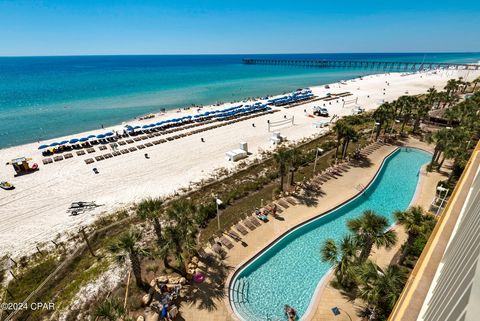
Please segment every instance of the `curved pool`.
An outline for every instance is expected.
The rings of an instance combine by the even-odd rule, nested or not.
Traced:
[[[322,279],[332,267],[320,260],[320,249],[325,240],[331,238],[339,241],[348,231],[345,224],[350,219],[358,217],[364,210],[371,209],[389,219],[390,223],[395,223],[392,214],[395,210],[405,210],[413,199],[419,178],[420,168],[429,161],[431,156],[426,152],[413,148],[399,148],[386,159],[375,178],[362,194],[332,211],[298,227],[275,242],[254,259],[244,266],[234,275],[229,288],[229,298],[231,306],[238,317],[245,321],[270,320],[286,320],[283,313],[284,304],[288,304],[296,309],[300,318],[306,313],[317,289]]]

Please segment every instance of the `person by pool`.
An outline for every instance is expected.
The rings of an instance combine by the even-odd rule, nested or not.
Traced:
[[[287,316],[289,321],[293,321],[296,320],[297,316],[296,311],[290,306],[286,304],[284,307],[284,311],[286,316]]]
[[[257,208],[255,209],[255,213],[258,219],[263,220],[261,221],[265,221],[267,220],[267,216],[263,213]]]

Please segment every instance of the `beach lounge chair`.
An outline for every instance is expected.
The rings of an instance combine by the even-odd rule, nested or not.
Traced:
[[[59,156],[56,156],[52,159],[56,162],[63,160],[63,156],[57,155]]]
[[[85,151],[81,150],[76,152],[77,156],[81,156],[86,154]]]
[[[120,150],[121,154],[125,154],[129,153],[129,150],[127,149],[122,149],[124,150]]]
[[[138,149],[145,149],[145,146],[141,144],[136,146]]]
[[[125,141],[129,144],[131,144],[135,142],[135,141],[131,139],[129,139]]]
[[[49,164],[53,162],[51,158],[46,158],[42,160],[42,161],[44,165]]]
[[[106,153],[108,154],[104,154],[103,156],[105,159],[112,158],[113,157],[111,153]]]
[[[132,139],[136,142],[141,141],[141,138],[139,137],[135,137]]]
[[[72,153],[68,153],[63,156],[65,157],[63,158],[68,159],[73,157],[73,154]]]
[[[119,141],[118,144],[123,146],[124,145],[128,144],[124,141]]]
[[[235,229],[243,235],[247,235],[248,233],[247,229],[244,228],[246,227],[243,227],[240,223],[236,223],[235,225]]]
[[[99,150],[102,151],[102,150],[106,150],[108,148],[105,146],[99,146]]]
[[[104,160],[104,157],[101,155],[97,156],[95,158],[96,161],[100,161]]]
[[[119,151],[116,151],[112,152],[113,157],[114,156],[118,156],[121,155],[121,152]]]
[[[92,148],[88,148],[86,151],[88,152],[86,153],[91,153],[95,152],[95,150],[92,146]]]
[[[90,164],[95,162],[94,161],[92,158],[89,158],[84,160],[86,164]]]
[[[135,147],[130,147],[128,150],[131,152],[137,151],[137,148]]]
[[[153,145],[153,144],[149,142],[144,144],[146,147],[152,147]]]
[[[154,143],[152,144],[156,145],[161,144],[161,141],[159,140],[157,140],[152,142]]]

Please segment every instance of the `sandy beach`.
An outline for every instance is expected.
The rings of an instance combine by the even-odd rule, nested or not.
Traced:
[[[311,118],[312,107],[324,103],[320,101],[306,103],[289,109],[273,107],[280,111],[189,136],[134,152],[87,165],[84,160],[101,153],[79,156],[46,165],[41,164],[43,157],[38,149],[39,142],[0,150],[0,160],[4,164],[14,158],[25,156],[32,158],[32,162],[40,165],[40,171],[15,178],[12,167],[4,165],[0,179],[13,183],[16,188],[12,191],[0,191],[0,252],[16,256],[33,251],[36,244],[54,239],[59,235],[78,230],[80,226],[91,223],[105,213],[145,198],[170,195],[180,188],[210,176],[216,169],[224,167],[232,169],[237,165],[226,160],[225,153],[238,147],[240,141],[247,141],[251,160],[258,156],[260,151],[274,148],[269,141],[271,134],[268,130],[267,120],[273,122],[294,116],[294,125],[276,129],[291,142],[320,134],[327,128],[319,129],[312,125],[321,118]],[[391,101],[402,95],[425,93],[430,86],[442,90],[449,79],[461,77],[469,81],[479,76],[480,72],[444,70],[435,72],[424,72],[405,75],[398,73],[373,75],[330,85],[330,89],[320,86],[309,87],[316,96],[322,97],[329,93],[352,92],[352,96],[344,98],[350,100],[357,99],[357,104],[368,110],[378,107],[383,101]],[[172,111],[148,120],[127,122],[131,125],[143,125],[162,120],[196,114],[196,109]],[[96,209],[76,216],[65,213],[70,204],[79,201],[92,201],[102,205]],[[353,103],[344,108],[342,101],[333,100],[330,105],[327,101],[326,106],[331,115],[343,116],[352,114]],[[124,124],[103,129],[69,136],[64,139],[123,129]],[[203,107],[203,111],[238,105],[230,103],[220,106]],[[142,144],[156,140],[152,138],[141,142]],[[64,138],[42,142],[47,144]],[[92,173],[95,166],[100,174]],[[144,157],[145,152],[149,154],[149,159]]]

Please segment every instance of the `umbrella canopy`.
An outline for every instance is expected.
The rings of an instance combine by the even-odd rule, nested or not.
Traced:
[[[42,145],[37,148],[39,149],[44,149],[50,146],[48,145]]]
[[[92,134],[93,135],[90,135],[86,138],[95,138],[96,136]]]
[[[55,142],[53,143],[52,143],[48,146],[53,147],[59,145],[59,143]]]
[[[103,138],[106,136],[102,134],[100,134],[95,137],[97,138]]]
[[[61,141],[59,144],[61,145],[66,144],[70,141],[66,140]]]
[[[69,143],[72,144],[76,143],[80,140],[78,139],[74,138],[70,140]]]
[[[113,134],[113,132],[108,132],[103,135],[107,136],[112,136]]]
[[[136,125],[138,126],[133,127],[134,129],[138,129],[142,127],[140,126]]]
[[[82,142],[88,141],[90,139],[87,137],[82,137],[84,138],[80,138],[79,141]]]

